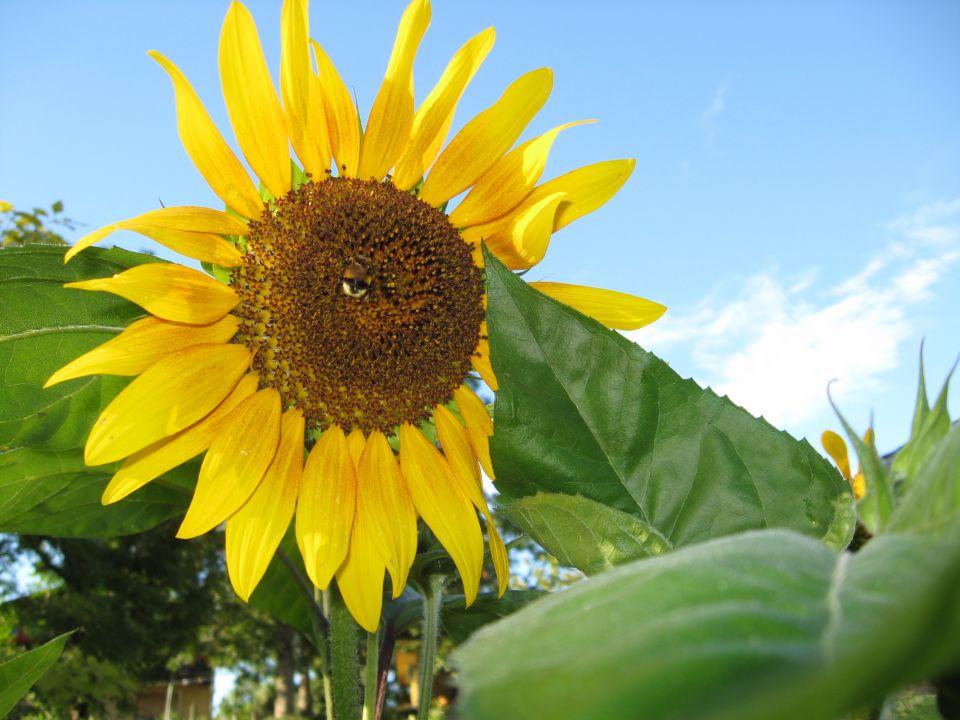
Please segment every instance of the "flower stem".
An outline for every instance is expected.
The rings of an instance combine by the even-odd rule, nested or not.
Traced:
[[[322,660],[322,682],[324,697],[324,702],[325,716],[326,720],[334,720],[330,660],[328,636],[328,631],[323,638]],[[314,600],[316,605],[322,605],[324,617],[329,617],[329,602],[328,593],[320,591],[316,586],[314,589]]]
[[[332,703],[335,720],[359,720],[359,684],[358,629],[336,586],[332,584],[329,590],[325,592],[325,604],[329,604],[328,617],[330,625],[330,644],[332,667]]]
[[[420,691],[417,720],[426,720],[429,716],[429,711],[431,706],[434,671],[437,651],[439,623],[444,576],[439,574],[430,575],[424,588],[424,611],[420,657],[419,679]]]
[[[367,633],[366,648],[366,656],[364,674],[364,696],[362,716],[362,720],[376,720],[379,715],[377,708],[378,672],[379,660],[379,641],[380,635],[379,631],[375,633]]]

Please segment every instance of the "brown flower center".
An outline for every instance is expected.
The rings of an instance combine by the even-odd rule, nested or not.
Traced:
[[[231,283],[241,299],[236,311],[242,321],[238,340],[255,351],[254,364],[263,385],[278,389],[286,407],[299,406],[311,426],[325,428],[333,422],[346,429],[391,431],[398,423],[423,421],[435,405],[448,401],[469,370],[483,318],[483,274],[473,263],[470,248],[441,212],[387,182],[333,178],[317,183],[308,182],[279,200],[258,220],[250,223],[243,264],[234,270]]]

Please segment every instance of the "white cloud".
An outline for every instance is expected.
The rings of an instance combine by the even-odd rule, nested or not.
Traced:
[[[898,237],[864,265],[861,270],[830,288],[817,288],[815,269],[790,282],[775,271],[761,272],[747,279],[732,299],[717,290],[684,315],[666,316],[654,326],[626,334],[665,358],[680,348],[689,349],[699,380],[780,427],[802,423],[824,411],[825,388],[832,379],[840,380],[834,393],[837,400],[876,391],[883,373],[898,366],[901,346],[915,334],[914,314],[918,305],[931,299],[935,285],[960,257],[960,201],[926,206],[888,226]]]
[[[717,118],[723,113],[726,108],[726,103],[729,87],[729,83],[727,79],[723,79],[715,90],[708,105],[701,114],[700,119],[700,123],[708,137],[712,136],[715,126]]]

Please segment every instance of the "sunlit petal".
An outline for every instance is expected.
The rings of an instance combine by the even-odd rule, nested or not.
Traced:
[[[225,538],[226,557],[229,577],[236,593],[247,601],[263,576],[286,531],[294,512],[303,464],[304,419],[300,410],[294,409],[284,413],[281,420],[279,445],[275,456],[260,484],[246,503],[231,517],[227,520]]]
[[[274,458],[278,447],[281,411],[279,394],[273,388],[266,388],[240,403],[223,422],[221,430],[204,457],[193,498],[177,534],[178,538],[191,538],[207,532],[226,520],[241,508],[254,492]]]
[[[559,301],[595,319],[607,327],[624,330],[632,330],[651,324],[662,316],[666,310],[665,306],[643,298],[611,290],[552,282],[531,282],[530,286]]]
[[[836,433],[827,429],[822,435],[821,441],[824,448],[834,461],[844,478],[851,482],[853,477],[850,464],[847,447],[845,441]]]
[[[319,81],[330,139],[331,148],[339,174],[349,177],[356,176],[359,168],[360,146],[360,122],[352,96],[337,71],[333,63],[318,43],[311,41],[316,60]]]
[[[488,411],[482,400],[466,385],[462,385],[454,391],[454,398],[466,425],[470,442],[479,461],[485,472],[491,479],[495,478],[490,457],[488,439],[493,433],[493,424]]]
[[[413,122],[414,100],[413,73],[413,63],[420,42],[430,22],[431,12],[429,0],[412,0],[405,11],[399,27],[395,43],[383,82],[370,112],[362,145],[359,175],[360,179],[382,179],[393,166],[408,143]]]
[[[219,66],[224,99],[239,146],[250,166],[274,197],[283,197],[291,188],[291,174],[288,141],[283,113],[267,67],[254,21],[248,10],[241,3],[234,1],[228,10],[221,32],[219,48]]]
[[[192,425],[213,410],[231,391],[249,366],[250,354],[246,348],[231,344],[194,345],[159,360],[122,390],[99,416],[87,440],[84,456],[87,465],[99,465],[121,459],[157,441]]]

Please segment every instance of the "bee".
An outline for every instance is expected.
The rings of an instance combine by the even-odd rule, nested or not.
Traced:
[[[358,254],[344,268],[341,280],[341,288],[344,294],[356,298],[361,298],[369,291],[376,270],[368,257]]]

